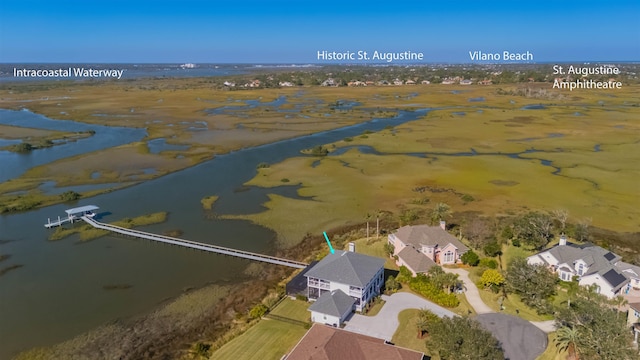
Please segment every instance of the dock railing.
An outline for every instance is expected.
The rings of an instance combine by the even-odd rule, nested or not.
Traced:
[[[187,240],[130,229],[108,224],[102,223],[82,215],[82,219],[93,227],[117,233],[128,236],[159,242],[216,253],[269,263],[297,268],[305,268],[308,264],[301,262],[240,250]]]

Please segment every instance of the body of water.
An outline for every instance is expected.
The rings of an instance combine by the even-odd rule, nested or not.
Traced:
[[[178,295],[186,289],[213,283],[234,283],[247,279],[243,272],[250,261],[114,236],[108,236],[82,244],[76,236],[53,242],[47,240],[51,231],[43,227],[47,218],[56,218],[70,207],[95,204],[106,214],[101,220],[107,222],[162,211],[169,211],[168,222],[140,228],[146,231],[161,233],[179,228],[186,239],[268,254],[275,252],[276,233],[246,221],[211,218],[202,210],[200,201],[204,196],[219,195],[214,211],[219,214],[259,212],[268,192],[296,198],[297,184],[269,190],[250,187],[245,191],[237,191],[256,174],[256,167],[260,162],[275,163],[300,155],[301,150],[362,134],[364,130],[377,131],[417,119],[427,114],[427,109],[413,111],[400,111],[395,118],[376,119],[369,122],[220,155],[211,161],[134,186],[70,204],[61,204],[23,213],[0,216],[0,253],[12,256],[0,264],[0,268],[19,264],[24,266],[6,273],[0,278],[0,357],[7,358],[31,347],[54,344],[113,320],[146,312],[165,300]],[[51,148],[49,162],[76,151],[83,152],[91,143],[77,142]],[[133,139],[145,135],[134,129],[114,129],[113,136],[120,138],[119,132],[129,134]],[[103,285],[128,283],[132,288],[116,291],[103,290]],[[11,174],[2,172],[2,177],[10,178],[21,172],[14,169],[28,169],[33,163],[13,167]],[[116,146],[117,141],[103,142],[103,146]],[[100,139],[98,129],[92,140]]]

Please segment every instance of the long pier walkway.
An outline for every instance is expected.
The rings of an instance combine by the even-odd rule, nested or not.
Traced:
[[[306,268],[308,264],[296,261],[265,255],[239,250],[176,238],[144,232],[137,230],[124,228],[96,221],[91,218],[83,215],[82,219],[93,227],[117,233],[128,236],[160,242],[185,247],[205,251],[243,258],[258,261],[301,269]]]

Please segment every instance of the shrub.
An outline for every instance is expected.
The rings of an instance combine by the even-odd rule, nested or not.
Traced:
[[[480,259],[479,266],[484,267],[491,269],[496,269],[498,268],[498,264],[496,260],[494,259],[486,258]]]
[[[307,296],[301,294],[297,294],[296,297],[296,299],[302,301],[306,301],[304,302],[308,301],[308,300]]]
[[[477,266],[480,260],[478,255],[474,252],[471,250],[466,251],[461,257],[462,262],[465,264],[473,266]]]
[[[349,137],[348,137],[344,138],[345,143],[346,142],[350,142],[353,141],[353,138]]]
[[[520,247],[521,245],[521,241],[518,239],[513,239],[512,241],[512,245],[515,247]]]
[[[281,178],[281,182],[286,183],[287,183],[291,181],[287,178],[283,178],[282,180]]]
[[[11,147],[10,150],[16,152],[31,152],[29,151],[33,150],[33,146],[31,144],[22,142],[24,143],[22,143],[18,144]]]
[[[475,199],[474,197],[468,194],[463,194],[461,197],[461,198],[465,204],[466,203],[474,201]]]
[[[410,282],[413,276],[411,272],[405,265],[401,266],[399,270],[399,274],[397,275],[396,280],[402,283],[406,283]]]
[[[253,319],[261,318],[261,317],[265,315],[268,309],[264,304],[260,303],[252,308],[249,313],[249,317]]]
[[[487,256],[493,257],[497,256],[501,254],[501,246],[495,241],[493,241],[488,243],[484,246],[483,250]]]
[[[271,165],[265,162],[262,162],[257,165],[257,169],[267,168],[271,167],[269,166]]]
[[[393,293],[400,289],[401,285],[400,284],[396,279],[395,277],[391,276],[390,275],[385,283],[385,288],[387,292]]]
[[[64,201],[73,201],[78,200],[81,196],[80,194],[74,191],[67,191],[59,195],[60,199],[61,199]]]
[[[430,282],[428,277],[422,274],[420,274],[411,280],[409,285],[412,290],[420,294],[429,300],[441,306],[452,308],[459,305],[459,300],[453,293],[449,294],[442,291],[443,290]]]

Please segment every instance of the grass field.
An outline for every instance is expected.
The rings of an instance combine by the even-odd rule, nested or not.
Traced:
[[[269,359],[278,360],[292,349],[307,331],[303,326],[297,325],[282,321],[267,318],[263,318],[259,323],[252,327],[243,334],[229,342],[213,353],[210,359],[222,360],[226,359],[233,360]],[[286,299],[270,312],[272,314],[282,316],[300,321],[308,322],[310,316],[307,308],[309,304],[305,302],[296,300]]]
[[[398,316],[399,322],[398,328],[394,334],[391,341],[398,346],[404,347],[425,353],[429,353],[426,345],[426,339],[419,339],[417,329],[414,320],[419,315],[419,310],[415,309],[408,309],[400,312]]]
[[[427,212],[435,202],[446,202],[456,211],[477,211],[488,216],[527,211],[532,209],[549,211],[560,208],[569,210],[571,222],[591,217],[594,226],[621,232],[640,232],[637,178],[640,174],[640,124],[633,120],[640,116],[640,108],[632,106],[640,101],[632,85],[614,98],[603,100],[603,93],[588,93],[583,97],[549,101],[496,94],[491,88],[469,90],[473,95],[486,96],[485,102],[469,105],[464,97],[426,92],[411,100],[417,103],[427,94],[434,95],[431,104],[449,103],[457,99],[459,108],[433,111],[424,118],[362,137],[324,145],[331,150],[347,146],[369,146],[382,154],[363,153],[354,148],[340,155],[323,157],[314,168],[310,165],[318,159],[304,156],[289,159],[261,170],[248,184],[266,187],[280,186],[283,178],[289,179],[291,184],[301,184],[300,195],[314,198],[310,200],[291,199],[271,194],[265,205],[268,211],[243,217],[276,230],[283,246],[293,246],[307,233],[318,233],[328,228],[363,221],[366,214],[381,209],[397,214],[402,207]],[[536,102],[548,107],[540,110],[525,110],[522,106]],[[463,195],[471,195],[475,201],[463,201]],[[423,205],[415,202],[418,197],[427,199]],[[427,189],[417,194],[415,189]]]
[[[271,314],[286,317],[295,320],[299,321],[306,322],[310,321],[310,312],[307,310],[310,304],[310,303],[303,301],[297,300],[293,300],[287,297],[275,308],[269,313]]]

